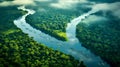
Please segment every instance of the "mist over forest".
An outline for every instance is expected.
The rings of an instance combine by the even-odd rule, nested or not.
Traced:
[[[17,67],[15,66],[24,67],[120,67],[120,13],[120,1],[118,0],[0,0],[0,67]]]

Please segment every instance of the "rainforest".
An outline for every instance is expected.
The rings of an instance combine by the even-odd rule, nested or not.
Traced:
[[[15,66],[22,67],[120,67],[120,10],[119,5],[120,7],[120,1],[118,0],[64,0],[0,0],[0,67],[17,67]]]

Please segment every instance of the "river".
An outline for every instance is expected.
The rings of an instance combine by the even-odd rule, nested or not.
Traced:
[[[76,31],[76,26],[80,21],[85,19],[85,17],[89,15],[88,13],[84,14],[85,15],[79,16],[79,17],[72,20],[70,24],[69,22],[66,29],[66,31],[69,41],[64,42],[66,41],[57,40],[56,38],[52,37],[49,35],[42,32],[41,31],[34,28],[26,22],[25,18],[27,18],[25,17],[31,14],[34,14],[35,12],[34,10],[28,9],[27,9],[23,6],[19,7],[18,8],[18,9],[22,9],[24,11],[28,11],[28,13],[19,18],[15,20],[14,19],[14,24],[23,31],[23,32],[28,34],[30,36],[28,37],[33,37],[34,40],[40,43],[42,43],[46,46],[55,50],[57,50],[66,54],[68,54],[72,56],[76,59],[80,61],[84,61],[84,62],[87,66],[88,67],[109,67],[109,65],[98,56],[95,55],[87,49],[81,45],[81,44],[76,37],[75,33]]]

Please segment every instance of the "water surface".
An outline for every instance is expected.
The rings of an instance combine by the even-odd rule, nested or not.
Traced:
[[[22,6],[23,7],[18,7],[18,9],[21,9],[25,11],[27,11],[29,12],[16,20],[14,20],[14,24],[19,28],[25,33],[26,33],[31,37],[33,37],[35,41],[42,43],[51,48],[55,50],[59,50],[59,51],[72,56],[76,59],[82,61],[84,61],[87,66],[88,67],[108,67],[110,66],[98,56],[97,56],[92,53],[87,49],[85,47],[81,46],[81,44],[75,36],[77,35],[75,35],[76,29],[76,25],[81,21],[85,19],[85,17],[89,15],[88,13],[84,14],[85,15],[79,16],[79,17],[72,20],[70,24],[69,22],[66,29],[66,31],[69,41],[66,42],[58,40],[53,37],[49,36],[49,35],[42,32],[41,31],[34,28],[26,22],[25,18],[27,18],[25,17],[31,14],[33,14],[36,12],[33,10],[27,9]]]

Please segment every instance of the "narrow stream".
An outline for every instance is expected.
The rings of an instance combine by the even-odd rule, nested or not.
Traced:
[[[97,56],[92,53],[87,49],[82,46],[81,45],[77,38],[75,37],[76,25],[82,20],[86,18],[83,18],[89,15],[88,13],[87,13],[79,17],[72,20],[70,24],[69,22],[68,25],[66,29],[66,32],[69,39],[70,40],[66,42],[58,40],[53,37],[49,36],[49,35],[42,32],[41,31],[34,28],[27,23],[25,19],[26,17],[27,16],[31,14],[33,14],[36,12],[33,10],[27,9],[24,6],[18,7],[18,9],[22,9],[23,11],[27,11],[29,12],[16,20],[14,20],[14,24],[19,28],[25,33],[26,33],[31,37],[33,37],[35,41],[42,43],[51,48],[55,50],[58,50],[66,54],[68,54],[72,56],[76,59],[81,61],[85,61],[84,62],[87,66],[88,67],[109,67],[109,65],[98,56]]]

